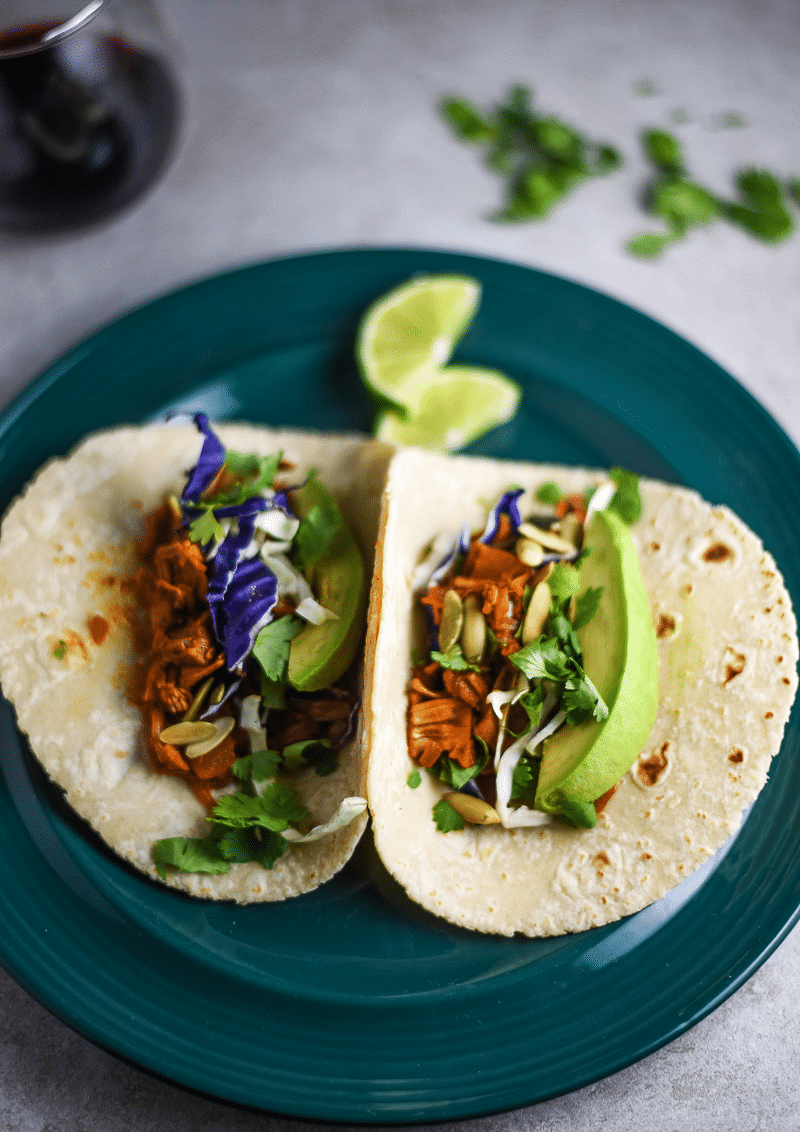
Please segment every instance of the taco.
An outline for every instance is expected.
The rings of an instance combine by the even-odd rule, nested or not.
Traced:
[[[121,857],[153,878],[201,897],[251,902],[279,900],[314,889],[347,862],[367,823],[361,759],[360,658],[387,449],[354,435],[325,435],[236,424],[212,428],[200,413],[191,423],[120,428],[90,436],[69,455],[48,463],[5,515],[0,536],[0,684],[36,757],[71,805]]]
[[[550,936],[607,924],[660,898],[713,854],[734,831],[766,781],[771,759],[778,752],[797,687],[798,634],[790,599],[775,563],[756,536],[726,507],[713,507],[691,490],[615,472],[445,456],[409,449],[394,455],[387,477],[372,594],[368,649],[372,658],[365,701],[368,750],[367,789],[378,853],[388,870],[418,905],[460,926],[488,933]],[[621,514],[630,525],[620,539],[633,546],[651,625],[641,629],[637,665],[649,666],[647,632],[656,651],[653,708],[617,710],[618,738],[630,747],[625,767],[612,765],[610,781],[596,780],[594,798],[576,787],[588,762],[570,774],[571,791],[543,789],[549,750],[570,745],[569,729],[602,734],[604,673],[580,668],[595,614],[606,617],[596,561],[591,585],[576,583],[599,552],[597,529],[619,529]],[[623,700],[648,700],[647,681],[632,678]],[[482,632],[467,631],[470,595],[477,595]],[[492,574],[492,559],[507,560],[503,572]],[[455,624],[445,605],[463,607]]]

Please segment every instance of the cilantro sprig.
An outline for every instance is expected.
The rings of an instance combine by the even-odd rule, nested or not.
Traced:
[[[783,183],[773,173],[755,168],[744,168],[734,176],[738,199],[729,200],[717,195],[689,176],[682,145],[675,136],[662,129],[650,128],[642,133],[642,149],[655,170],[646,193],[646,209],[653,216],[665,222],[666,232],[645,232],[629,241],[627,247],[630,253],[643,258],[656,258],[670,245],[686,237],[689,231],[720,219],[728,220],[764,242],[776,243],[790,237],[796,225],[786,203],[794,196],[793,179]]]
[[[447,96],[440,104],[440,113],[459,141],[485,147],[485,161],[489,168],[503,178],[505,183],[505,203],[489,218],[497,222],[512,223],[542,219],[573,189],[590,178],[606,174],[618,168],[623,163],[619,151],[610,144],[593,142],[574,127],[551,115],[540,114],[533,108],[531,89],[523,84],[514,84],[508,89],[505,99],[485,114],[462,96]]]

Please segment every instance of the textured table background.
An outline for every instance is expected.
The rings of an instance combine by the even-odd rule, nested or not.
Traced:
[[[624,240],[649,226],[636,201],[648,173],[635,137],[644,125],[663,125],[680,133],[696,177],[720,192],[729,191],[733,169],[749,163],[800,176],[800,8],[794,0],[571,0],[335,0],[326,6],[307,0],[161,0],[181,52],[187,112],[181,144],[172,167],[154,190],[123,217],[86,234],[42,241],[0,241],[0,405],[6,402],[54,357],[100,325],[162,292],[220,270],[280,254],[354,245],[419,245],[488,254],[557,272],[610,293],[653,315],[706,351],[753,392],[798,443],[800,435],[800,236],[771,249],[722,223],[696,233],[655,264],[625,255]],[[708,1019],[661,1051],[604,1082],[538,1106],[468,1123],[481,1132],[647,1129],[651,1132],[795,1132],[800,1126],[800,1019],[795,988],[800,984],[800,935],[796,930],[750,981]],[[116,1061],[64,1027],[0,972],[0,1132],[185,1132],[290,1130],[298,1124],[237,1111],[188,1095]],[[498,184],[471,151],[453,141],[433,109],[441,94],[455,89],[487,105],[514,80],[533,85],[541,105],[624,150],[624,170],[580,189],[546,223],[502,228],[483,219],[498,204]],[[735,110],[747,123],[740,129],[715,129],[715,115]],[[636,93],[642,79],[651,80],[657,94]],[[677,109],[689,118],[678,127],[669,118]]]

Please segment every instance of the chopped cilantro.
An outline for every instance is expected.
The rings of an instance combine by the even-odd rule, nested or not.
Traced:
[[[683,172],[684,166],[683,151],[680,143],[672,134],[660,129],[647,129],[643,135],[642,142],[645,153],[652,163],[664,171],[679,174]]]
[[[205,546],[218,540],[222,540],[225,536],[225,531],[222,525],[216,518],[213,511],[210,507],[206,507],[200,513],[189,525],[189,537],[192,542]]]
[[[639,488],[639,476],[620,467],[615,467],[609,470],[609,476],[617,484],[617,489],[608,508],[613,511],[626,523],[630,525],[635,522],[641,517],[642,509],[642,503]]]
[[[552,482],[547,482],[538,488],[535,496],[537,500],[545,504],[556,505],[562,497],[563,493],[556,483]]]
[[[552,596],[560,603],[576,594],[579,587],[579,574],[572,566],[562,563],[556,563],[552,572],[547,580]]]
[[[454,671],[480,671],[480,666],[471,663],[466,659],[459,644],[455,644],[446,654],[436,650],[431,650],[431,660],[438,662],[443,668],[450,669]]]
[[[231,768],[233,775],[241,780],[251,780],[259,782],[274,778],[280,764],[281,756],[277,751],[262,750],[235,760]]]
[[[519,759],[513,773],[509,800],[511,804],[525,805],[529,808],[534,808],[535,797],[541,763],[541,758],[526,751]]]
[[[159,876],[165,880],[168,866],[184,872],[199,872],[220,875],[229,871],[231,865],[222,855],[219,845],[219,837],[213,834],[201,839],[175,837],[165,838],[156,842],[151,853]]]
[[[239,504],[254,496],[261,495],[271,488],[283,456],[282,452],[268,456],[246,455],[227,450],[225,460],[225,467],[239,482],[226,491],[214,496],[209,502],[215,506]]]
[[[482,744],[481,755],[472,766],[465,768],[445,754],[439,758],[430,771],[432,775],[454,790],[460,790],[464,785],[482,772],[488,761],[489,754],[485,744]]]
[[[449,96],[440,103],[440,113],[460,141],[484,146],[486,165],[505,180],[505,202],[490,218],[503,224],[543,219],[561,199],[576,186],[590,178],[607,174],[621,165],[622,159],[616,148],[608,144],[592,142],[574,127],[551,115],[540,114],[532,107],[532,91],[524,84],[513,84],[503,100],[486,115],[461,96]]]
[[[607,717],[608,710],[599,693],[583,670],[580,660],[580,654],[575,654],[574,646],[578,642],[568,637],[565,641],[553,636],[532,642],[508,658],[530,679],[546,679],[558,685],[561,693],[561,707],[566,713],[567,721],[572,724],[580,723],[591,714],[597,721]]]
[[[258,826],[277,832],[298,824],[309,816],[308,811],[295,790],[283,783],[273,782],[260,797],[240,793],[222,796],[217,802],[212,811],[215,821],[233,828],[244,828]]]
[[[66,642],[62,639],[57,642],[58,643],[54,646],[52,655],[55,659],[60,660],[64,659],[68,650]]]
[[[287,666],[291,641],[303,627],[303,622],[299,617],[285,616],[269,622],[258,632],[253,647],[252,653],[268,681],[283,681]]]
[[[433,806],[433,816],[438,830],[445,833],[465,829],[465,821],[446,799],[442,799]]]
[[[287,745],[281,752],[281,758],[284,768],[290,773],[310,766],[314,766],[318,775],[326,776],[334,772],[338,767],[338,755],[332,750],[330,739],[308,739]]]
[[[727,219],[765,242],[778,242],[788,237],[794,230],[794,221],[784,202],[782,185],[776,176],[766,171],[752,168],[740,171],[736,179],[741,202],[721,202],[724,214]]]
[[[576,630],[588,623],[598,610],[604,587],[590,587],[576,599],[575,613],[572,619],[572,626]]]
[[[422,781],[421,773],[418,768],[415,768],[409,775],[407,779],[407,784],[411,789],[415,789],[419,787]]]
[[[334,541],[345,525],[338,504],[329,492],[320,490],[317,494],[317,499],[307,515],[301,521],[295,539],[297,563],[301,568],[306,568],[325,556],[331,551]],[[308,479],[316,485],[316,473],[312,472]]]

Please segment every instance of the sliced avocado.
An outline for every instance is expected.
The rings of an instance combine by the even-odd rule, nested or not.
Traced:
[[[355,539],[343,521],[325,554],[306,568],[305,575],[316,599],[323,607],[337,615],[337,619],[326,621],[319,625],[307,624],[291,642],[288,665],[288,678],[291,685],[301,691],[315,691],[331,686],[342,676],[355,657],[363,638],[367,588],[367,581],[362,556]],[[312,476],[303,487],[292,494],[292,505],[302,521],[316,505],[327,512],[339,510],[330,493]]]
[[[627,525],[612,512],[596,511],[587,525],[583,546],[592,552],[580,563],[580,592],[590,587],[604,587],[597,613],[577,633],[583,655],[584,671],[599,691],[610,712],[602,723],[590,718],[576,726],[565,726],[544,742],[534,807],[555,814],[562,812],[568,802],[591,803],[612,788],[630,768],[646,742],[654,723],[658,704],[658,658],[656,638],[648,600],[634,544]]]

